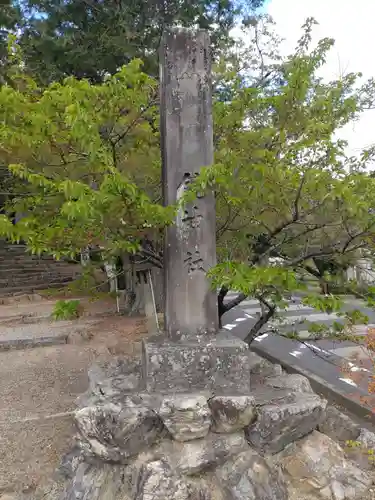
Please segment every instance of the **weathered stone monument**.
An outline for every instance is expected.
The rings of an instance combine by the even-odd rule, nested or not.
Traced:
[[[175,223],[167,229],[164,256],[165,282],[165,339],[146,342],[144,352],[144,377],[147,391],[183,392],[193,387],[197,390],[217,388],[234,392],[250,392],[249,377],[242,374],[249,373],[249,359],[247,345],[237,340],[218,336],[218,314],[216,292],[211,287],[206,273],[216,262],[215,202],[213,193],[208,192],[197,196],[192,204],[180,208]],[[178,202],[203,167],[213,163],[213,142],[210,41],[207,33],[202,30],[195,32],[189,30],[175,29],[165,33],[162,41],[160,63],[161,109],[161,124],[164,202],[169,205]]]
[[[162,44],[160,68],[161,102],[161,125],[164,202],[169,205],[177,202],[203,167],[213,164],[213,137],[212,114],[210,41],[207,33],[203,30],[196,32],[176,30],[165,33]],[[216,333],[218,328],[216,293],[210,287],[205,273],[216,264],[215,205],[213,193],[206,193],[204,197],[199,197],[190,205],[179,211],[175,225],[169,227],[166,234],[164,267],[165,271],[166,301],[165,315],[166,323],[166,332],[171,339],[177,339],[182,335],[191,335]]]
[[[375,498],[371,489],[375,475],[362,469],[344,452],[345,439],[357,439],[375,450],[375,436],[332,407],[326,410],[326,402],[313,392],[307,379],[299,375],[288,375],[277,365],[273,365],[251,352],[245,344],[218,331],[216,299],[204,274],[215,262],[215,213],[213,196],[208,193],[178,214],[175,226],[168,229],[166,240],[166,334],[144,342],[143,359],[115,358],[110,362],[90,369],[90,389],[79,400],[75,419],[78,431],[76,448],[63,461],[60,472],[65,478],[35,499],[62,500],[369,500]],[[178,29],[166,33],[163,40],[161,63],[162,120],[165,197],[167,204],[177,201],[201,167],[212,163],[212,133],[209,40],[205,31],[194,32]]]

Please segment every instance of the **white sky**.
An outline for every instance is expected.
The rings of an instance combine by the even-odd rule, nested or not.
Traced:
[[[375,77],[375,57],[374,51],[375,31],[374,23],[375,15],[375,0],[311,0],[268,0],[265,9],[275,20],[277,32],[285,41],[282,47],[282,53],[292,53],[298,39],[302,33],[301,27],[308,17],[314,17],[320,25],[314,27],[313,40],[318,40],[325,37],[335,38],[336,43],[330,54],[322,74],[324,78],[331,79],[348,72],[363,72],[364,78]],[[375,142],[375,111],[367,111],[359,121],[344,128],[338,135],[341,139],[346,139],[349,143],[348,153],[353,155]]]

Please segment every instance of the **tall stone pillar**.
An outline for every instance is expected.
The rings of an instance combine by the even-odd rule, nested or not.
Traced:
[[[210,42],[208,34],[203,30],[196,31],[176,29],[165,33],[162,41],[160,64],[161,106],[161,126],[164,202],[169,205],[177,202],[203,167],[213,164],[213,143]],[[164,254],[165,284],[165,326],[167,335],[172,339],[177,339],[183,336],[214,333],[218,330],[218,318],[216,294],[211,288],[205,273],[216,264],[215,205],[213,193],[209,193],[196,199],[194,203],[179,211],[175,224],[167,229]]]
[[[165,337],[152,338],[143,343],[143,373],[144,389],[151,393],[187,393],[197,391],[205,391],[217,393],[246,394],[250,392],[250,362],[248,346],[240,340],[218,331],[218,314],[216,292],[211,289],[206,273],[216,262],[215,219],[215,206],[213,193],[198,197],[190,206],[183,207],[177,215],[175,224],[167,230],[165,252]],[[161,58],[161,122],[164,198],[166,204],[174,204],[181,198],[202,167],[213,163],[213,140],[211,98],[210,42],[207,32],[176,29],[165,33],[162,43]]]

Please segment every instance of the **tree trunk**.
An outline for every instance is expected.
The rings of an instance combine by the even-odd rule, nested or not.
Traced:
[[[217,298],[218,304],[219,326],[221,329],[222,325],[222,316],[227,312],[238,305],[245,300],[247,296],[242,293],[238,293],[238,295],[234,298],[225,304],[224,303],[224,299],[228,292],[228,288],[223,286],[220,290]]]
[[[326,295],[328,295],[330,290],[329,289],[329,284],[324,280],[320,280],[320,284],[321,294]]]
[[[224,301],[225,297],[228,292],[228,288],[223,286],[220,290],[218,294],[218,299],[217,297],[218,305],[219,327],[220,328],[222,328],[222,317],[226,310],[224,303]]]
[[[254,324],[247,336],[245,337],[244,342],[248,343],[250,345],[252,342],[257,336],[263,326],[267,324],[267,323],[271,318],[274,315],[276,308],[274,307],[270,309],[264,314],[262,314],[258,321]]]

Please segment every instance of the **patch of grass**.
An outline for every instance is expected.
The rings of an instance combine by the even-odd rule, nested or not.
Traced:
[[[81,315],[82,311],[82,306],[79,300],[58,300],[55,305],[52,314],[52,318],[57,321],[60,320],[66,320],[77,319]]]
[[[346,441],[346,448],[347,453],[350,450],[356,449],[361,453],[362,453],[364,457],[367,457],[370,464],[375,468],[375,450],[371,448],[368,448],[360,442],[359,441],[355,441],[349,440],[350,441]]]

